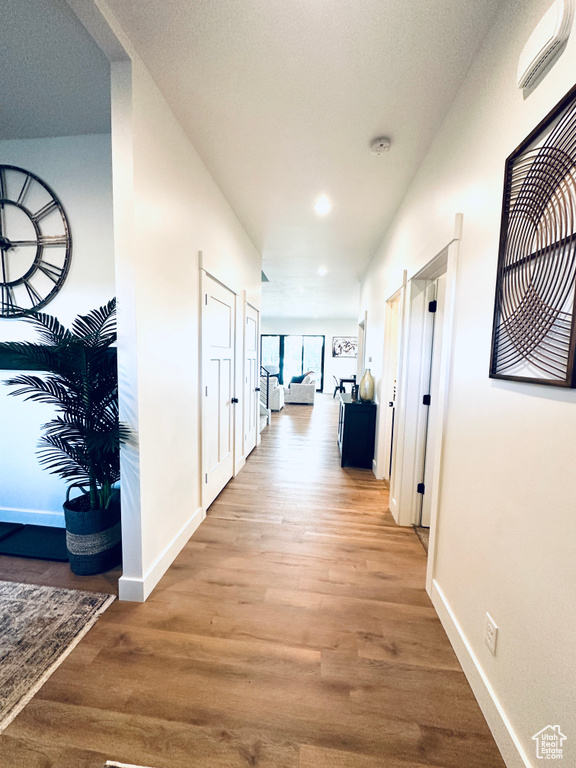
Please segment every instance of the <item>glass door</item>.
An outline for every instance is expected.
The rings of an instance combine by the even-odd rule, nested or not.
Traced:
[[[280,369],[280,361],[281,357],[280,353],[281,339],[280,335],[261,335],[261,365],[272,375],[278,376]],[[281,377],[279,382],[282,382]]]
[[[294,376],[301,376],[304,372],[302,369],[302,357],[303,351],[302,336],[285,335],[284,340],[284,349],[283,372],[283,376],[285,384],[289,384],[291,380]]]
[[[325,336],[303,336],[303,372],[313,371],[316,377],[317,387],[317,391],[323,391],[324,356]]]
[[[316,375],[317,391],[323,391],[324,359],[325,337],[320,335],[261,334],[261,357],[262,365],[273,375],[278,375],[280,383],[288,385],[293,377],[312,371]]]

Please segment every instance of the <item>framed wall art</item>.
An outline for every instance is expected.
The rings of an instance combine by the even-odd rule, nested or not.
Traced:
[[[24,360],[18,356],[17,352],[10,348],[10,343],[0,343],[0,371],[8,370],[11,371],[17,370],[24,371],[45,371],[41,364],[32,364],[28,358]],[[117,353],[116,347],[109,347],[106,351],[110,357],[115,357]],[[3,380],[0,377],[0,386]],[[43,346],[41,345],[33,345],[36,346]]]
[[[358,350],[358,337],[333,337],[332,354],[333,357],[351,358],[356,358]]]
[[[506,163],[490,371],[489,377],[563,387],[576,387],[575,355],[576,229],[576,87],[567,95],[508,158]]]
[[[31,366],[30,362],[23,363],[22,361],[14,351],[10,349],[10,344],[1,343],[0,346],[0,370],[33,370],[37,371],[42,370],[39,366]]]

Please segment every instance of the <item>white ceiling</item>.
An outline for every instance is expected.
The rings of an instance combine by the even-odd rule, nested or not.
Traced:
[[[502,0],[107,0],[262,256],[264,271],[271,281],[263,285],[263,313],[271,317],[357,317],[359,281],[430,144]],[[1,137],[101,131],[109,123],[106,62],[62,0],[3,0],[0,61],[8,91],[2,94]],[[392,139],[389,154],[376,158],[369,153],[370,140],[384,134]],[[321,193],[334,203],[332,214],[320,219],[311,207]],[[321,264],[329,268],[326,277],[316,275]]]
[[[0,65],[1,79],[0,102],[0,139],[21,139],[93,133],[107,133],[110,129],[110,105],[109,62],[71,11],[65,0],[1,0],[0,35]]]
[[[107,0],[109,4],[168,99],[205,162],[263,256],[263,269],[271,282],[263,285],[263,312],[269,316],[358,316],[358,281],[382,237],[461,82],[501,0],[163,0]],[[371,139],[384,134],[392,139],[392,151],[379,159],[368,152]],[[331,215],[320,219],[311,208],[316,198],[324,192],[335,204]],[[315,273],[322,264],[330,270],[324,279]]]

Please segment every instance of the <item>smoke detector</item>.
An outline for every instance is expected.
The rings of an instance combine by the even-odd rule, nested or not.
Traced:
[[[372,155],[380,156],[389,151],[391,146],[391,142],[389,138],[385,137],[380,137],[373,140],[370,145],[370,151]]]
[[[569,37],[571,30],[574,12],[574,0],[556,0],[542,18],[529,38],[520,55],[518,64],[517,81],[519,88],[525,88],[531,85],[540,75],[546,66],[553,60]]]

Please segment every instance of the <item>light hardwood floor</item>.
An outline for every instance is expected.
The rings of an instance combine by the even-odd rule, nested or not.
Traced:
[[[317,396],[315,407],[292,405],[277,414],[244,468],[212,505],[207,518],[145,604],[115,603],[0,738],[1,768],[102,768],[106,759],[158,768],[498,768],[505,766],[424,589],[426,555],[413,530],[398,528],[387,511],[387,490],[368,470],[340,469],[336,437],[337,408],[329,395]],[[78,586],[63,568],[34,563],[30,581]],[[24,566],[0,557],[0,578],[23,579]],[[118,573],[86,581],[86,588],[114,591]]]

